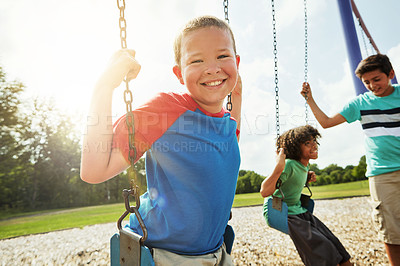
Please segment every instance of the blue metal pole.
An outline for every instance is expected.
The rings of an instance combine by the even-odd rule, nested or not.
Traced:
[[[337,0],[341,17],[342,25],[344,33],[346,44],[347,52],[350,64],[354,87],[357,95],[361,94],[367,91],[363,84],[354,73],[355,69],[356,69],[358,64],[362,59],[361,53],[358,40],[353,18],[350,0]]]

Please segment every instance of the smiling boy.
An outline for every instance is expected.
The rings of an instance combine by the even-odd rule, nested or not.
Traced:
[[[236,53],[235,41],[231,30],[226,22],[208,15],[191,20],[177,37],[174,47],[176,64],[172,70],[181,83],[187,87],[187,93],[161,93],[142,106],[132,111],[134,119],[134,145],[137,151],[136,161],[146,152],[146,166],[147,192],[141,196],[139,211],[148,230],[148,237],[145,243],[152,251],[155,265],[232,265],[232,261],[224,246],[224,234],[230,214],[235,192],[240,162],[238,142],[240,122],[241,92],[241,82],[238,72],[240,57]],[[127,129],[124,115],[112,126],[108,119],[111,115],[112,92],[125,78],[129,80],[136,77],[140,69],[133,50],[123,49],[114,54],[108,67],[95,87],[90,110],[91,115],[98,118],[98,123],[92,123],[87,126],[87,133],[84,137],[81,167],[81,176],[84,181],[91,183],[99,183],[109,179],[126,169],[129,165],[128,155],[130,150]],[[134,231],[142,235],[142,230],[135,215],[131,215],[129,227]],[[223,108],[224,99],[232,92],[232,109],[230,113]],[[106,151],[95,150],[99,142],[110,148]]]
[[[400,86],[396,84],[392,85],[391,80],[395,74],[389,59],[386,55],[379,54],[368,57],[360,62],[355,72],[369,91],[355,98],[345,105],[341,112],[331,117],[327,116],[318,106],[312,96],[311,89],[309,83],[303,83],[301,94],[305,97],[317,120],[323,128],[333,127],[346,121],[351,123],[359,119],[366,137],[365,141],[367,165],[366,175],[369,179],[371,199],[373,210],[373,220],[385,245],[386,251],[391,265],[400,265],[400,148]]]

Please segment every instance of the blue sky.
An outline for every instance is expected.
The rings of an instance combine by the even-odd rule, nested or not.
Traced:
[[[52,97],[58,106],[70,114],[86,111],[93,86],[114,51],[120,48],[118,21],[119,16],[116,1],[105,0],[69,1],[54,1],[2,0],[0,4],[0,63],[10,79],[17,79],[27,86],[27,96]],[[240,145],[242,160],[241,169],[252,170],[267,176],[274,166],[275,114],[271,1],[249,0],[229,0],[230,24],[235,34],[237,50],[241,57],[240,70],[243,81],[244,94]],[[208,14],[224,18],[223,1],[199,0],[140,1],[126,0],[127,40],[128,47],[136,50],[136,57],[143,67],[137,79],[131,82],[134,98],[134,105],[140,105],[159,91],[185,91],[171,71],[174,63],[172,47],[173,40],[180,27],[193,17]],[[312,87],[314,98],[327,115],[337,113],[348,100],[355,96],[337,3],[331,0],[308,0],[308,79]],[[299,94],[304,75],[304,41],[303,0],[282,0],[275,3],[276,9],[279,73],[281,132],[288,129],[305,123],[304,99]],[[400,24],[397,20],[400,2],[395,0],[356,0],[357,6],[369,30],[382,53],[388,54],[392,61],[394,69],[400,73]],[[357,165],[360,158],[364,153],[362,130],[358,122],[325,130],[312,121],[322,133],[319,159],[315,161],[321,168],[334,162],[343,167],[349,164]],[[123,87],[115,90],[113,114],[116,118],[124,113]],[[361,49],[364,54],[364,46],[360,38]]]

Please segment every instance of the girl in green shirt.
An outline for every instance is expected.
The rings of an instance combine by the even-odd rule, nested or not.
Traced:
[[[300,198],[304,185],[307,181],[315,181],[316,177],[315,173],[309,170],[309,159],[318,159],[318,143],[317,139],[321,136],[318,130],[309,125],[306,125],[289,130],[284,133],[276,141],[277,153],[276,165],[273,173],[262,182],[260,192],[263,197],[268,197],[273,194],[281,197],[280,193],[276,188],[276,184],[279,178],[282,182],[280,188],[285,196],[284,200],[288,207],[288,219],[289,235],[294,243],[299,254],[304,264],[317,266],[328,265],[352,265],[350,262],[350,256],[338,239],[322,222],[305,208],[301,206]],[[263,215],[268,216],[267,211]]]

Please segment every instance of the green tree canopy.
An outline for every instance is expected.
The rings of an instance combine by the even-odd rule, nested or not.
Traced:
[[[0,150],[0,210],[15,209],[26,210],[60,208],[77,206],[93,205],[116,202],[123,202],[122,189],[130,187],[129,177],[124,173],[103,183],[95,185],[85,183],[80,178],[80,134],[76,126],[78,118],[67,115],[56,107],[51,99],[41,98],[30,98],[22,105],[21,96],[25,91],[23,84],[16,82],[8,82],[2,68],[0,68],[0,139],[1,143]],[[146,190],[146,181],[144,169],[144,160],[140,159],[135,166],[142,192]]]

